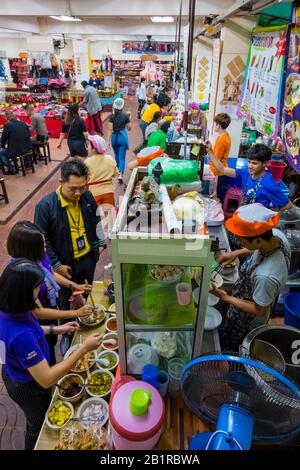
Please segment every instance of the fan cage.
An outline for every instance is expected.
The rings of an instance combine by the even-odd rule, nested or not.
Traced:
[[[197,416],[208,423],[214,425],[217,421],[220,408],[224,403],[233,404],[245,408],[253,414],[255,420],[253,438],[257,441],[282,441],[291,438],[300,432],[300,391],[290,380],[261,363],[231,354],[230,356],[220,355],[203,356],[195,359],[184,368],[181,380],[181,387],[184,400],[190,410]]]

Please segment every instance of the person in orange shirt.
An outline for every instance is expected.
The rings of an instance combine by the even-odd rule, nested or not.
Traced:
[[[230,136],[226,130],[230,124],[231,120],[230,116],[225,113],[221,113],[216,115],[214,119],[215,125],[215,130],[219,135],[217,139],[213,148],[213,152],[218,159],[222,162],[225,167],[227,167],[227,161],[229,154],[231,146],[231,140]],[[210,163],[210,168],[215,176],[220,176],[220,174],[214,165],[212,161]]]

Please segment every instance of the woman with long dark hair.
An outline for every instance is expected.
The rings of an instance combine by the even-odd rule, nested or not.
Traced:
[[[7,250],[12,259],[25,258],[39,265],[45,275],[42,283],[41,283],[37,301],[33,312],[38,319],[41,325],[46,325],[50,326],[50,333],[46,338],[49,346],[50,356],[49,364],[53,366],[56,362],[55,353],[55,346],[57,342],[57,335],[73,331],[73,322],[58,326],[58,319],[65,319],[73,320],[76,317],[91,314],[93,309],[87,305],[77,310],[58,310],[58,306],[57,297],[61,286],[78,290],[90,291],[92,287],[87,284],[80,285],[68,279],[52,270],[50,261],[45,250],[45,243],[43,234],[38,227],[29,221],[24,220],[16,223],[11,230],[8,236],[7,243]]]
[[[125,168],[126,152],[129,147],[127,130],[131,130],[130,118],[128,114],[123,112],[124,104],[124,100],[121,98],[117,98],[113,104],[113,114],[109,117],[108,130],[107,143],[109,148],[110,142],[113,148],[116,162],[118,167],[119,173],[118,179],[119,183],[123,183],[123,173]]]
[[[79,107],[76,103],[72,103],[69,107],[65,121],[62,127],[62,133],[67,134],[68,138],[67,142],[71,156],[87,157],[88,153],[86,142],[88,135],[87,129],[84,120],[80,117],[79,112]]]
[[[49,332],[50,326],[41,327],[32,312],[36,307],[36,303],[41,285],[44,279],[44,272],[37,264],[24,258],[20,258],[7,265],[0,278],[0,341],[4,344],[5,354],[4,363],[2,367],[2,378],[11,399],[20,406],[26,417],[27,422],[25,438],[25,450],[33,450],[51,400],[51,387],[74,367],[78,360],[84,356],[87,352],[98,348],[101,338],[99,334],[92,335],[86,339],[82,346],[62,362],[51,367],[49,365],[49,349],[45,337]]]

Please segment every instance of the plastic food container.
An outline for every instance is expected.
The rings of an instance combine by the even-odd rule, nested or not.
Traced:
[[[102,349],[112,351],[114,351],[118,349],[118,337],[116,333],[108,333],[103,336],[102,344],[101,345]],[[116,343],[115,344],[111,344],[105,340],[110,340],[110,339],[115,340]]]
[[[116,351],[112,351],[104,350],[99,353],[97,359],[106,359],[114,362],[114,365],[112,365],[104,366],[102,363],[98,362],[96,363],[96,367],[99,369],[113,371],[115,370],[119,363],[119,356],[117,352]]]
[[[66,401],[62,402],[61,400],[56,400],[56,402],[51,404],[49,408],[46,413],[45,420],[48,427],[54,430],[59,430],[69,422],[72,417],[73,419],[74,413],[74,409],[72,404]],[[49,414],[53,409],[53,408],[58,406],[62,406],[67,407],[69,408],[71,412],[67,420],[60,425],[56,424],[54,424],[50,421]],[[61,405],[58,405],[60,401]]]
[[[116,317],[110,317],[107,321],[106,319],[105,327],[107,332],[110,333],[116,333],[117,331],[117,326]]]
[[[88,394],[92,397],[104,397],[108,395],[110,393],[112,385],[114,378],[113,374],[109,371],[107,370],[99,369],[94,371],[91,374],[91,379],[92,381],[94,376],[102,376],[102,379],[106,378],[106,382],[110,382],[110,385],[105,386],[104,380],[101,380],[101,384],[103,381],[103,385],[102,386],[106,389],[101,392],[97,393],[94,391],[92,391],[92,386],[88,386],[89,380],[87,377],[86,381],[87,387],[86,385],[86,390]],[[99,387],[101,386],[100,384]]]
[[[97,424],[100,426],[104,426],[108,419],[109,415],[109,409],[108,404],[103,398],[99,397],[91,397],[84,401],[79,407],[77,411],[77,418],[83,418],[81,422],[84,428],[88,428],[92,424]],[[92,409],[95,408],[98,406],[97,413]]]
[[[65,388],[67,388],[69,384],[72,384],[72,378],[74,382],[78,383],[81,388],[81,390],[76,394],[69,396],[65,396],[63,390],[58,388],[58,393],[61,400],[66,401],[67,401],[74,404],[78,402],[82,397],[84,393],[84,380],[82,376],[78,374],[74,373],[70,373],[72,374],[68,374],[58,381],[58,384],[64,387]]]
[[[185,365],[185,361],[183,359],[177,358],[173,358],[169,360],[168,365],[169,382],[168,393],[172,396],[176,396],[180,391],[180,378],[182,370]]]
[[[110,401],[109,410],[109,414],[112,432],[112,439],[116,450],[150,450],[154,448],[161,435],[165,414],[165,409],[163,400],[158,391],[151,385],[142,381],[134,380],[122,385],[116,390]],[[131,397],[134,391],[139,390],[149,391],[152,394],[147,412],[139,416],[133,414],[130,408]]]

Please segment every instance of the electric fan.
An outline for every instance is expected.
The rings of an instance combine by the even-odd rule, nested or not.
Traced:
[[[233,354],[224,355],[219,354],[201,356],[193,360],[184,367],[181,377],[181,389],[184,400],[189,409],[198,417],[211,424],[216,424],[216,431],[198,434],[193,436],[188,450],[249,450],[252,441],[269,442],[278,442],[291,438],[300,432],[300,391],[294,383],[273,369],[260,362]]]

